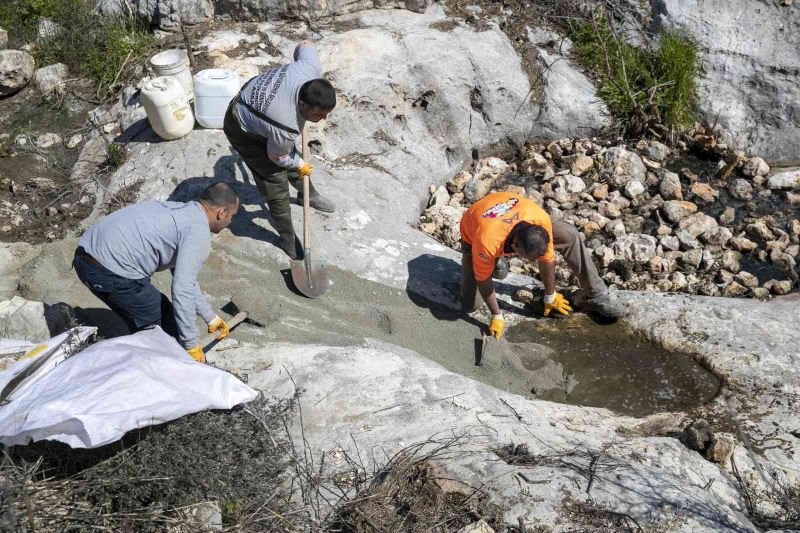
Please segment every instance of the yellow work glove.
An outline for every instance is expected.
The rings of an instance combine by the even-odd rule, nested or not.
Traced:
[[[300,167],[297,171],[298,175],[302,178],[305,176],[310,176],[312,172],[312,168],[310,164],[308,162],[304,162],[303,166]]]
[[[502,314],[500,315],[493,315],[489,326],[490,334],[499,340],[502,336],[505,328],[505,321]]]
[[[544,300],[544,317],[548,317],[551,311],[555,311],[561,315],[568,316],[572,309],[566,299],[559,293],[555,293],[552,295],[545,295]]]
[[[205,356],[203,351],[200,346],[195,346],[197,347],[191,348],[186,350],[187,352],[194,360],[202,363],[205,362]]]
[[[218,316],[214,316],[216,317],[208,324],[208,332],[213,333],[219,331],[219,332],[216,338],[218,340],[225,338],[229,333],[229,328],[225,321]]]

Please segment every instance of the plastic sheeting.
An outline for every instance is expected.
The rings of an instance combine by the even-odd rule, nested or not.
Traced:
[[[76,328],[71,334],[64,334],[47,341],[48,348],[33,357],[24,358],[0,374],[0,392],[13,379],[40,358],[51,354],[49,360],[38,370],[19,384],[0,408],[0,443],[11,445],[46,439],[61,441],[74,448],[94,448],[116,441],[130,430],[173,420],[188,414],[208,409],[227,409],[256,398],[258,393],[229,373],[195,361],[170,337],[158,328],[99,342],[70,357],[68,346],[77,337],[86,338],[94,332],[94,328]]]

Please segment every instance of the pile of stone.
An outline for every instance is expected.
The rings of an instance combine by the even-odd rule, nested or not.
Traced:
[[[553,216],[573,224],[582,233],[602,276],[611,287],[709,295],[764,297],[789,293],[794,285],[796,262],[800,253],[799,195],[791,190],[800,188],[800,170],[773,174],[763,159],[728,150],[706,183],[687,167],[673,173],[671,158],[681,156],[657,141],[640,141],[634,146],[615,146],[592,139],[563,140],[526,145],[522,158],[510,163],[495,156],[478,161],[472,172],[462,171],[442,187],[431,187],[429,204],[421,218],[420,229],[452,248],[460,249],[459,220],[468,206],[492,191],[511,191],[533,199]],[[773,202],[787,205],[786,214],[776,207],[769,216],[757,216],[757,202]],[[777,279],[761,280],[742,265],[769,266]],[[536,265],[513,260],[512,271],[535,274]],[[560,284],[575,282],[562,263],[557,270]],[[678,151],[687,146],[681,141]]]

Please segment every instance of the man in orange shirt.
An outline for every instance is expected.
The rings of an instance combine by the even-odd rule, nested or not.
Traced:
[[[462,241],[462,280],[461,287],[462,309],[466,312],[472,312],[481,304],[481,296],[492,314],[489,332],[497,338],[501,337],[506,326],[496,299],[492,277],[504,278],[508,270],[501,267],[505,256],[515,254],[523,259],[538,262],[541,279],[545,289],[544,317],[554,311],[567,316],[572,309],[566,299],[555,290],[555,249],[563,255],[568,267],[577,278],[587,298],[586,309],[610,318],[621,318],[624,314],[621,308],[611,303],[606,285],[600,277],[578,232],[573,226],[559,220],[554,220],[537,204],[521,195],[505,192],[498,192],[486,196],[474,204],[464,213],[460,225]]]

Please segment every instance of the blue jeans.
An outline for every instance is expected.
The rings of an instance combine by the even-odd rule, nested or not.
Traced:
[[[177,337],[177,327],[171,301],[153,286],[149,278],[133,279],[124,278],[99,265],[93,263],[86,259],[84,249],[80,246],[75,252],[73,266],[79,279],[91,292],[124,320],[132,333],[158,325],[171,336]]]

